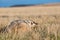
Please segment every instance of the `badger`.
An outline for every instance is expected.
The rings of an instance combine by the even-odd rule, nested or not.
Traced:
[[[10,23],[5,29],[6,32],[10,33],[15,32],[22,31],[26,32],[25,31],[31,30],[32,27],[35,27],[35,25],[39,24],[31,20],[14,20],[11,22]]]

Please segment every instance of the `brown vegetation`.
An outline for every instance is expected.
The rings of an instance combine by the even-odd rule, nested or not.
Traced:
[[[37,24],[34,28],[33,27],[31,31],[27,31],[23,33],[24,32],[20,32],[20,35],[12,33],[13,34],[4,33],[0,33],[1,35],[0,36],[0,40],[60,40],[60,6],[51,6],[45,7],[47,6],[43,7],[45,6],[37,6],[33,7],[28,7],[14,8],[0,8],[0,29],[6,27],[7,25],[8,24],[13,20],[19,19],[17,20],[22,19],[29,19],[34,21],[38,23],[38,26]],[[23,28],[24,28],[24,27],[23,26]]]

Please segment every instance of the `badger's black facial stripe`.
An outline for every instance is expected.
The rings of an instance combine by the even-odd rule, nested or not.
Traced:
[[[34,21],[33,23],[35,23]]]
[[[34,22],[32,22],[37,25],[39,24]]]
[[[32,25],[33,25],[32,21],[31,24]]]
[[[38,23],[34,23],[37,25],[38,25]]]

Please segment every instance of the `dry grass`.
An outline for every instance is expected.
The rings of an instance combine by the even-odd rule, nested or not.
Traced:
[[[50,6],[46,7],[45,5],[45,7],[41,6],[42,7],[38,6],[34,6],[36,7],[28,7],[22,8],[24,7],[18,8],[0,8],[0,29],[6,27],[12,20],[19,19],[29,19],[34,21],[38,23],[39,24],[35,26],[37,27],[32,28],[32,31],[20,32],[19,34],[15,33],[10,33],[12,34],[6,33],[0,33],[0,40],[60,40],[60,6],[54,6],[48,7]],[[2,12],[2,10],[3,10],[3,11]],[[14,13],[15,13],[15,14],[14,15]],[[30,13],[31,13],[31,14],[30,15]],[[42,13],[43,13],[43,14],[42,15]],[[26,14],[28,15],[25,15]],[[57,15],[56,16],[56,14],[57,14]],[[58,14],[59,14],[59,15],[58,16]]]
[[[26,13],[26,16],[33,15],[59,15],[60,13],[60,5],[56,6],[41,6],[37,5],[39,6],[35,6],[25,7],[18,7],[6,8],[0,8],[0,16],[6,15],[13,16],[25,16]]]
[[[33,27],[32,31],[28,31],[27,29],[27,32],[22,32],[18,34],[12,33],[13,34],[6,33],[2,33],[0,36],[0,40],[60,40],[60,15],[51,15],[47,16],[49,15],[45,15],[41,16],[43,15],[40,15],[36,16],[27,16],[23,17],[19,16],[18,18],[16,15],[16,18],[21,19],[28,19],[33,20],[39,24],[34,28]],[[10,19],[9,21],[10,17],[6,17],[5,18],[1,17],[1,19],[0,17],[1,21],[0,25],[1,23],[0,28],[7,26],[7,24],[11,21]],[[11,17],[12,18],[13,18],[15,17]],[[2,20],[5,19],[4,21]],[[14,20],[16,19],[12,19]],[[4,22],[4,23],[3,24],[3,22]],[[7,19],[8,19],[8,20],[7,20]]]

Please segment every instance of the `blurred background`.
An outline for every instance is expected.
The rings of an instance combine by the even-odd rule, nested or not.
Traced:
[[[60,1],[60,0],[0,0],[0,7],[8,7],[14,5],[31,5],[34,4],[32,5],[42,4],[55,3],[59,3]]]

